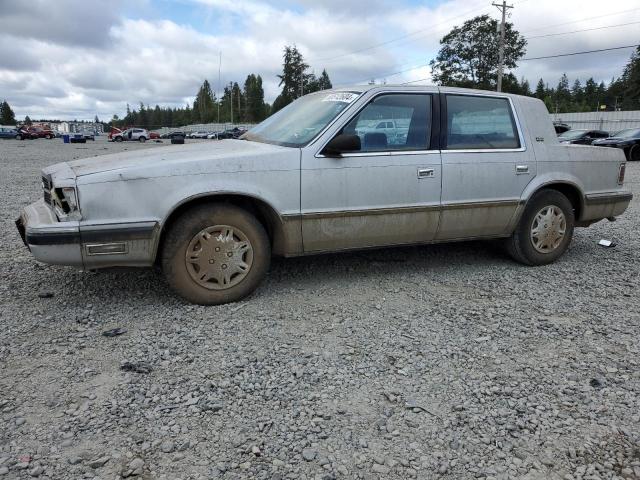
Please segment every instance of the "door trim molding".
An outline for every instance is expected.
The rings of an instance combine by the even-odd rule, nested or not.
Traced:
[[[518,199],[508,199],[488,202],[460,202],[441,205],[432,205],[401,207],[394,207],[362,209],[316,212],[307,212],[299,214],[291,214],[283,215],[283,218],[290,220],[299,218],[304,220],[315,219],[321,219],[340,218],[354,216],[363,216],[431,212],[462,209],[487,208],[505,206],[515,206],[524,204],[526,200]]]

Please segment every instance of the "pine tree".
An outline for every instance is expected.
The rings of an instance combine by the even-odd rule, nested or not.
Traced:
[[[245,115],[244,120],[249,123],[257,123],[261,121],[265,118],[264,96],[264,90],[262,84],[262,79],[260,75],[249,74],[244,85],[244,96],[246,104]]]
[[[558,112],[566,112],[570,110],[571,98],[571,93],[569,87],[569,81],[567,76],[565,72],[562,76],[558,84],[554,98],[555,106],[554,112],[556,110]]]
[[[309,65],[305,63],[302,55],[294,44],[294,47],[285,46],[283,57],[283,71],[282,75],[277,75],[280,80],[279,86],[283,87],[281,93],[274,103],[273,107],[273,111],[277,111],[301,96],[310,91],[310,83],[314,81],[315,76],[306,72]]]
[[[215,98],[208,80],[205,79],[196,96],[193,107],[193,115],[195,120],[204,123],[208,123],[213,122],[217,111],[215,104]]]
[[[32,125],[32,121],[28,115],[26,115],[24,120],[24,124],[29,126]]]
[[[16,123],[15,114],[6,100],[4,100],[0,105],[0,124],[5,125],[15,125]]]
[[[322,73],[318,79],[318,82],[319,90],[325,90],[333,88],[332,83],[326,70],[327,69],[323,69]]]
[[[623,85],[622,100],[621,104],[626,109],[640,109],[640,47],[638,47],[632,56],[629,62],[625,67],[621,79]]]
[[[542,78],[540,78],[537,84],[535,92],[535,97],[542,100],[546,97],[546,87],[544,82]]]

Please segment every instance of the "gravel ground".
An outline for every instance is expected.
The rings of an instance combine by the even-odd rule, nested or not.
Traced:
[[[65,145],[60,141],[0,141],[0,478],[103,479],[229,479],[438,478],[442,479],[640,479],[640,300],[640,164],[629,164],[626,181],[636,196],[628,212],[615,223],[603,222],[578,231],[569,252],[555,265],[531,269],[514,263],[492,244],[479,242],[374,251],[275,261],[266,282],[247,302],[209,308],[187,305],[171,294],[159,273],[148,271],[85,273],[37,264],[22,245],[13,223],[21,207],[40,197],[39,170],[50,163],[126,149],[155,148],[156,144],[107,144],[103,139],[84,145]],[[600,238],[612,238],[619,244],[610,250],[595,245]],[[104,337],[102,332],[118,327],[128,330],[122,336]]]

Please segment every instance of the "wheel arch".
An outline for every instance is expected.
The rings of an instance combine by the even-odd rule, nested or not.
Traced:
[[[230,192],[208,192],[188,197],[173,207],[161,224],[158,241],[156,242],[155,259],[156,265],[160,258],[167,232],[178,218],[191,208],[208,203],[220,203],[233,205],[246,210],[255,216],[265,229],[270,240],[273,254],[284,254],[286,250],[286,237],[284,221],[277,211],[270,203],[259,197],[244,193]]]
[[[574,210],[574,216],[577,223],[580,220],[585,208],[585,197],[583,191],[576,183],[566,180],[560,180],[558,181],[550,181],[539,185],[531,191],[524,203],[524,207],[530,201],[533,196],[542,190],[555,190],[564,195],[572,205]]]

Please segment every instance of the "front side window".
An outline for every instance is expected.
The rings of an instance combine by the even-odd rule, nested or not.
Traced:
[[[413,150],[428,150],[431,127],[431,95],[425,94],[389,94],[376,97],[342,129],[341,133],[360,136],[361,143],[361,152],[375,152]]]
[[[505,98],[498,98],[463,95],[446,95],[447,111],[447,150],[483,149],[511,149],[521,147],[515,122],[509,101]]]

